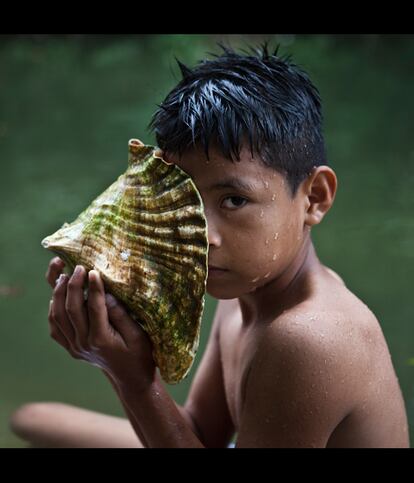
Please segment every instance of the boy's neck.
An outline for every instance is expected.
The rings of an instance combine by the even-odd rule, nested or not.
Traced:
[[[307,281],[311,272],[313,272],[322,266],[318,258],[310,236],[309,236],[295,259],[282,274],[265,285],[256,289],[252,292],[242,295],[238,299],[242,314],[243,325],[247,326],[257,322],[261,323],[273,320],[278,314],[302,300],[306,298],[310,291],[310,287]]]

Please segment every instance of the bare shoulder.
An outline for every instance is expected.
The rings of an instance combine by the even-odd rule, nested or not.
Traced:
[[[324,269],[332,276],[338,281],[343,284],[345,285],[345,283],[343,279],[338,275],[339,274],[330,268],[325,266],[324,265]]]
[[[237,442],[237,447],[325,447],[335,427],[347,414],[351,407],[349,396],[353,391],[346,388],[344,383],[350,371],[346,359],[337,352],[341,349],[341,344],[324,319],[313,310],[297,310],[288,311],[277,318],[262,331],[255,355],[252,359],[246,380],[240,429]]]
[[[263,340],[270,350],[273,345],[297,357],[296,363],[301,363],[322,373],[328,370],[342,382],[354,386],[359,383],[365,373],[369,378],[372,374],[372,364],[373,360],[389,363],[389,354],[386,342],[380,325],[376,317],[369,307],[347,288],[341,278],[333,272],[334,281],[330,286],[331,290],[319,293],[314,297],[284,312],[270,324],[266,331],[266,336]],[[358,370],[358,378],[351,380],[356,370]]]
[[[330,275],[319,280],[312,297],[286,310],[262,328],[254,357],[252,358],[247,379],[238,444],[242,446],[326,446],[331,445],[346,446],[384,443],[392,445],[389,435],[402,427],[404,420],[404,411],[399,390],[387,345],[378,321],[372,311],[348,289],[342,281]],[[373,435],[376,427],[384,427],[383,432],[374,442]],[[260,426],[260,418],[267,423]],[[258,424],[261,431],[255,429]]]
[[[241,428],[238,442],[240,446],[258,445],[283,446],[327,446],[337,432],[342,422],[360,411],[360,415],[355,420],[355,428],[361,427],[360,421],[368,421],[363,411],[370,405],[372,413],[378,414],[378,420],[372,423],[373,427],[382,423],[397,402],[400,420],[404,420],[399,390],[387,345],[377,319],[370,309],[357,297],[348,290],[342,280],[331,280],[313,297],[285,311],[263,329],[255,356],[252,360],[246,387]],[[256,432],[255,426],[262,417],[267,423],[262,432]],[[378,404],[378,390],[384,391],[384,400]]]
[[[376,319],[371,311],[353,307],[350,311],[344,306],[323,304],[321,300],[315,301],[310,300],[286,311],[274,320],[263,332],[258,353],[261,357],[266,357],[271,367],[282,366],[285,373],[291,372],[295,379],[314,380],[314,388],[318,387],[317,381],[325,380],[325,376],[329,376],[329,392],[335,390],[335,397],[339,397],[342,387],[354,383],[350,377],[356,367],[369,368],[372,351],[371,343],[374,339],[381,340],[381,332]],[[345,412],[347,400],[342,398]],[[348,387],[344,394],[349,394]],[[328,390],[327,383],[324,390]]]

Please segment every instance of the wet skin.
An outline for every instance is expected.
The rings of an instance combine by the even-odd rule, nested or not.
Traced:
[[[180,157],[164,153],[168,162],[174,162],[191,176],[201,194],[208,223],[209,255],[209,264],[227,270],[209,275],[207,286],[208,293],[219,299],[239,299],[243,316],[244,323],[272,318],[275,307],[287,302],[287,294],[316,260],[309,256],[311,249],[310,229],[312,225],[319,223],[333,202],[336,188],[336,178],[334,172],[328,167],[315,168],[310,180],[303,184],[296,196],[292,197],[285,177],[273,169],[266,166],[257,158],[251,156],[249,150],[243,148],[240,161],[231,162],[216,151],[212,151],[208,160],[202,150],[189,150]],[[247,186],[234,188],[225,185],[227,180],[233,180]],[[312,191],[325,193],[319,201]],[[280,304],[275,303],[280,298]]]
[[[350,291],[339,276],[319,261],[311,239],[311,228],[321,222],[334,201],[337,185],[335,173],[327,166],[316,167],[301,185],[295,197],[291,196],[284,176],[262,164],[246,150],[242,151],[241,161],[233,163],[217,152],[211,153],[209,161],[201,150],[185,152],[182,157],[165,155],[192,177],[202,196],[208,223],[209,249],[209,264],[227,269],[209,276],[207,286],[208,294],[220,299],[208,347],[191,389],[187,403],[193,410],[195,420],[204,421],[203,412],[212,411],[212,407],[203,407],[203,397],[222,385],[222,396],[216,394],[214,413],[221,412],[222,435],[238,432],[237,446],[287,447],[406,447],[409,443],[405,408],[386,342],[377,319],[367,306]],[[235,178],[251,186],[251,191],[243,188],[213,187],[229,178]],[[200,423],[204,432],[209,433],[208,425]]]

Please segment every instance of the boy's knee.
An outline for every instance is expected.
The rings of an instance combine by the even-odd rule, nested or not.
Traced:
[[[23,438],[30,436],[33,431],[40,427],[49,419],[51,410],[58,409],[63,404],[50,402],[36,402],[34,403],[27,403],[21,406],[16,410],[12,414],[9,421],[10,429],[17,435]]]

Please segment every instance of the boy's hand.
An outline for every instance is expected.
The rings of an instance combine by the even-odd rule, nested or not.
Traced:
[[[151,384],[155,377],[155,365],[152,355],[152,348],[148,336],[128,314],[122,305],[111,295],[105,294],[103,283],[97,271],[92,270],[87,274],[84,267],[77,266],[72,276],[63,274],[64,262],[57,257],[51,260],[46,275],[47,281],[54,289],[48,316],[51,337],[66,349],[72,357],[83,360],[101,368],[113,378],[119,385],[132,384],[135,390],[143,390]],[[88,276],[88,300],[84,301],[84,287]]]

